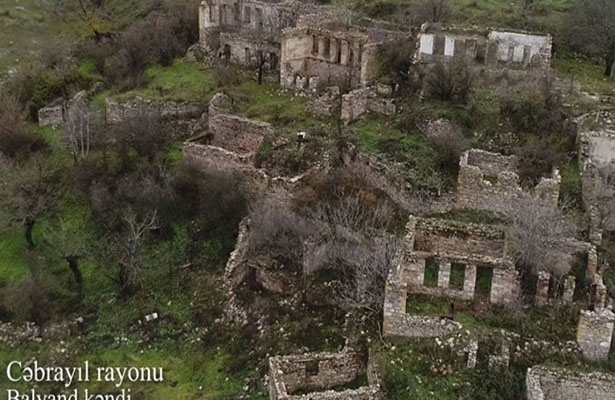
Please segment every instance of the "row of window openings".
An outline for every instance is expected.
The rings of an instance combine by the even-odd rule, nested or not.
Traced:
[[[241,16],[239,3],[233,3],[233,17],[234,21],[241,21]],[[227,23],[228,8],[226,4],[223,4],[220,10],[220,21],[223,23]],[[243,16],[243,22],[247,24],[251,24],[251,9],[249,6],[245,6]],[[262,29],[263,26],[263,10],[260,8],[255,8],[257,20],[257,26]],[[210,4],[209,9],[209,21],[212,22],[214,21],[214,13],[213,8]]]
[[[465,40],[455,39],[453,49],[453,56],[468,55],[475,56],[477,51],[477,41],[474,39],[469,39]],[[432,48],[432,55],[446,55],[446,46],[445,44],[446,40],[444,36],[436,36]],[[514,61],[514,57],[516,46],[510,45],[508,48],[507,61],[511,62]],[[530,62],[531,47],[529,46],[524,46],[523,62]]]
[[[324,38],[323,43],[324,46],[323,51],[323,56],[330,59],[332,57],[331,50],[331,43],[332,39],[329,38]],[[320,54],[320,38],[313,34],[312,39],[312,54],[316,56]],[[342,49],[341,40],[333,39],[336,44],[336,49],[334,63],[341,63],[341,57]],[[354,52],[351,46],[349,44],[348,64],[352,64],[354,61]],[[360,53],[359,56],[360,59]]]
[[[423,285],[429,287],[437,287],[439,278],[440,264],[435,258],[429,258],[425,260],[424,278]],[[448,288],[458,290],[463,290],[464,288],[466,264],[460,263],[451,263]],[[475,290],[479,292],[489,293],[491,284],[492,274],[492,268],[479,266],[477,268]]]

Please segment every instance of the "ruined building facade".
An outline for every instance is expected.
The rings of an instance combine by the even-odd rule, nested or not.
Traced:
[[[546,67],[550,66],[552,43],[552,36],[520,31],[502,31],[490,29],[470,28],[451,26],[446,27],[436,24],[424,24],[418,36],[418,45],[416,57],[418,62],[427,64],[440,61],[444,62],[456,59],[465,59],[476,65],[497,66],[504,66],[510,68]]]

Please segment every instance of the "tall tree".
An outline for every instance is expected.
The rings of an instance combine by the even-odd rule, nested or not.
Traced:
[[[605,75],[612,78],[615,71],[615,1],[611,0],[576,0],[570,10],[568,14],[564,29],[568,40],[573,49],[589,56],[600,56],[605,62],[606,66],[605,71]]]

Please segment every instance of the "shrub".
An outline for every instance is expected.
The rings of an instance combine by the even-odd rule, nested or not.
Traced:
[[[0,93],[0,153],[7,157],[14,159],[23,159],[29,156],[33,152],[38,151],[45,148],[45,141],[30,130],[25,121],[25,113],[15,97]]]
[[[437,63],[430,71],[426,79],[426,91],[429,96],[438,100],[466,104],[469,99],[472,91],[474,80],[474,76],[468,65],[462,60],[456,60],[449,63]]]

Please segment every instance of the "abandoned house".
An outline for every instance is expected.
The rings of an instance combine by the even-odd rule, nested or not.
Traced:
[[[518,158],[514,156],[506,156],[477,149],[472,149],[463,153],[460,158],[456,202],[458,207],[479,210],[488,210],[506,215],[509,208],[510,201],[523,195],[529,193],[556,207],[558,203],[561,178],[558,170],[553,171],[551,177],[542,177],[536,186],[529,191],[522,188],[519,173]]]
[[[281,56],[282,61],[280,73],[282,86],[290,88],[316,88],[320,82],[327,82],[338,79],[338,84],[342,84],[341,80],[346,79],[349,87],[365,86],[373,82],[378,72],[379,67],[377,54],[379,46],[398,40],[405,39],[410,40],[409,33],[405,33],[396,27],[386,23],[369,20],[360,20],[351,24],[349,18],[324,18],[319,14],[302,16],[295,27],[283,30]]]
[[[477,65],[484,65],[492,67],[503,66],[510,68],[549,67],[551,58],[552,36],[526,32],[499,31],[491,29],[458,27],[426,23],[421,28],[418,38],[417,61],[424,64],[449,61],[455,59],[463,59],[468,60]]]
[[[295,26],[299,16],[316,12],[336,11],[332,8],[324,7],[293,0],[282,1],[268,0],[205,0],[201,2],[199,14],[200,45],[209,55],[218,57],[237,64],[249,66],[262,62],[267,62],[271,70],[278,70],[280,66],[281,33],[283,28]]]
[[[591,231],[592,241],[596,243],[601,241],[602,231],[615,231],[615,187],[615,127],[609,114],[599,112],[582,117],[582,121],[578,121],[579,164],[582,176],[584,201],[591,217]]]

